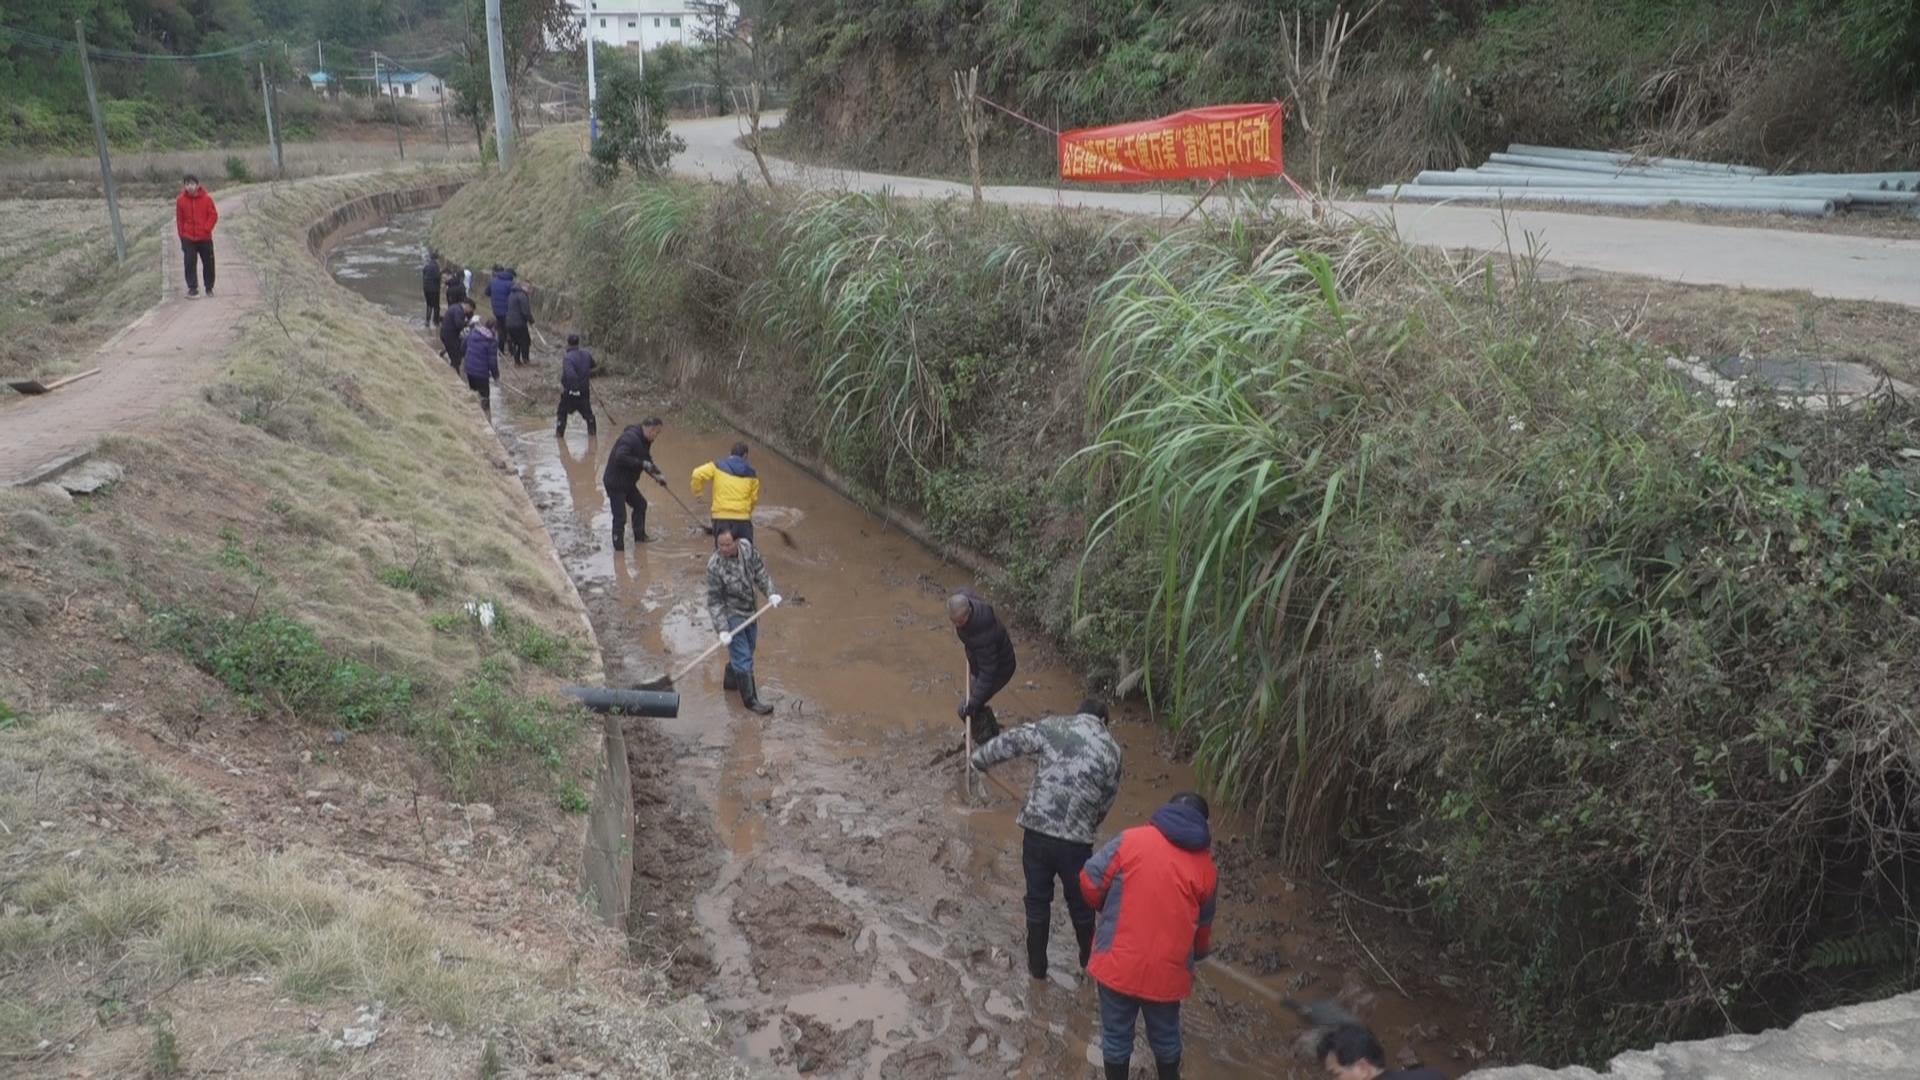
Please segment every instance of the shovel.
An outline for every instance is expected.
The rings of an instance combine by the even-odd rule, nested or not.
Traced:
[[[99,373],[100,368],[94,368],[83,372],[55,379],[45,383],[30,379],[8,380],[7,384],[10,388],[23,395],[37,395],[49,392],[71,383]]]
[[[722,642],[716,640],[691,661],[670,675],[657,677],[640,683],[636,688],[644,690],[667,690],[672,688],[677,681],[704,661],[716,650],[721,647]],[[773,607],[770,602],[755,612],[738,626],[731,630],[736,634],[752,624]]]

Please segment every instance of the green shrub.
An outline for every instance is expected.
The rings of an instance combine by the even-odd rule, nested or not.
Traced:
[[[249,167],[244,159],[236,155],[229,155],[224,160],[224,166],[227,178],[232,181],[239,183],[251,182],[253,178]]]
[[[564,763],[564,752],[578,734],[571,711],[560,709],[548,701],[521,697],[513,691],[510,668],[500,660],[488,660],[477,676],[451,693],[441,707],[415,714],[412,731],[432,756],[458,799],[469,799],[502,782],[497,765],[516,759],[531,760],[546,769],[559,769]]]
[[[151,625],[160,644],[176,649],[239,696],[248,707],[258,713],[276,712],[314,720],[329,719],[351,730],[362,730],[405,716],[413,702],[414,686],[408,678],[381,672],[360,661],[338,656],[320,645],[310,626],[272,610],[254,618],[211,617],[189,607],[162,609],[151,616]]]

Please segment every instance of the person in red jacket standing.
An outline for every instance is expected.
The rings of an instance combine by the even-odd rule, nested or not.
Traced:
[[[1103,1060],[1106,1080],[1124,1080],[1128,1076],[1137,1018],[1144,1014],[1148,1043],[1154,1055],[1159,1080],[1179,1080],[1181,1059],[1180,1004],[1191,992],[1195,965],[1210,952],[1218,873],[1211,857],[1207,802],[1195,793],[1179,793],[1152,815],[1149,825],[1128,829],[1106,844],[1081,870],[1081,889],[1087,904],[1100,912],[1088,972],[1097,984],[1101,1010]]]
[[[203,188],[195,175],[187,173],[183,178],[183,188],[176,200],[176,225],[184,257],[188,299],[200,296],[200,277],[204,276],[206,296],[213,296],[215,280],[215,264],[212,234],[218,220],[218,213],[211,195]]]

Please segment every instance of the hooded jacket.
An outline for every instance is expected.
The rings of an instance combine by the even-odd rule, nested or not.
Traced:
[[[651,442],[640,425],[628,425],[613,444],[603,474],[603,483],[609,492],[624,491],[632,487],[642,472],[660,478],[660,471],[651,456]]]
[[[534,321],[531,309],[531,297],[523,285],[516,284],[509,293],[505,318],[505,325],[511,329],[522,329],[533,325]]]
[[[1195,808],[1170,802],[1155,811],[1148,825],[1128,829],[1102,847],[1085,865],[1079,878],[1084,898],[1099,914],[1088,973],[1099,983],[1116,992],[1152,1002],[1178,1002],[1190,995],[1195,965],[1210,952],[1218,874],[1210,853],[1210,832],[1205,818]]]
[[[727,630],[730,618],[744,619],[751,616],[759,604],[756,589],[770,597],[775,591],[763,559],[750,541],[737,540],[737,555],[729,558],[716,550],[710,557],[707,567],[707,587],[709,612],[716,634]]]
[[[496,320],[504,320],[507,313],[508,300],[513,288],[515,278],[514,273],[511,269],[499,271],[487,284],[486,291]]]
[[[700,498],[707,481],[713,483],[710,517],[719,520],[750,520],[759,496],[759,481],[754,470],[744,457],[735,455],[701,465],[691,473],[691,489],[695,498]]]
[[[1091,845],[1117,796],[1121,777],[1122,751],[1100,718],[1089,713],[1049,718],[1012,728],[975,750],[971,763],[983,770],[1020,756],[1039,756],[1036,776],[1017,822],[1022,828],[1069,842]]]
[[[563,358],[561,384],[564,390],[570,393],[585,393],[590,389],[591,376],[596,366],[591,350],[578,346],[568,348]]]
[[[179,238],[186,241],[201,242],[210,241],[218,219],[218,212],[210,193],[203,187],[190,194],[183,190],[176,198],[176,225]]]
[[[437,296],[441,293],[442,285],[442,269],[438,261],[430,256],[421,266],[422,287],[425,293],[429,295]]]
[[[445,293],[447,302],[450,306],[455,303],[464,302],[468,297],[463,273],[451,272],[444,275]]]
[[[497,379],[499,375],[498,362],[498,343],[495,335],[484,326],[476,326],[465,337],[465,354],[463,362],[463,372],[469,376],[484,376],[490,379]]]
[[[956,635],[963,645],[971,673],[967,703],[980,706],[1011,681],[1016,669],[1016,656],[1010,636],[989,602],[979,597],[968,587],[963,586],[956,592],[968,598],[971,610],[966,624],[955,628]]]

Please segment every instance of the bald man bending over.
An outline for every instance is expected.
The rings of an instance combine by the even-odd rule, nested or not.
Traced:
[[[965,650],[970,676],[966,697],[958,711],[960,717],[969,723],[975,745],[982,744],[998,735],[1000,728],[989,701],[1012,680],[1016,667],[1016,657],[1009,633],[996,615],[992,606],[963,585],[947,602],[950,619]]]

